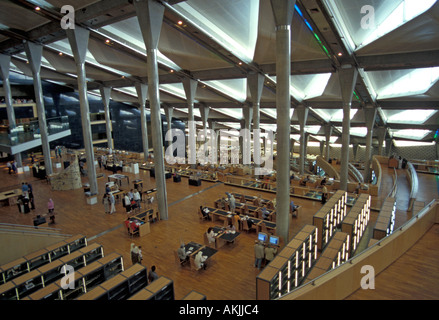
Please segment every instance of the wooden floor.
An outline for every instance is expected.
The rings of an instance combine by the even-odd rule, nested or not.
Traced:
[[[248,234],[242,233],[235,244],[222,247],[214,257],[213,263],[205,270],[195,273],[187,268],[176,265],[173,252],[177,249],[181,241],[187,242],[192,241],[203,243],[203,234],[209,226],[217,224],[209,221],[200,222],[195,210],[201,205],[213,205],[213,201],[229,192],[238,192],[253,195],[261,194],[263,198],[271,199],[275,197],[274,193],[256,191],[203,181],[201,187],[189,186],[186,178],[182,178],[181,183],[174,183],[171,178],[167,180],[168,212],[168,219],[151,224],[151,233],[143,237],[131,240],[122,224],[127,215],[121,204],[117,204],[117,212],[112,215],[105,215],[103,204],[88,205],[82,189],[67,191],[52,191],[49,185],[44,181],[34,178],[30,172],[16,175],[8,175],[6,167],[3,163],[0,167],[0,178],[3,182],[0,191],[20,187],[22,181],[32,183],[35,196],[36,210],[28,214],[19,214],[17,206],[0,208],[0,222],[5,223],[32,225],[33,217],[37,214],[47,214],[47,200],[51,197],[54,201],[57,214],[55,228],[61,229],[62,233],[71,235],[82,234],[89,238],[90,243],[95,242],[102,244],[106,254],[116,252],[123,255],[125,268],[131,266],[129,253],[131,241],[141,246],[144,257],[143,264],[149,267],[155,264],[158,274],[168,277],[174,281],[176,299],[180,299],[192,290],[205,294],[209,300],[254,300],[256,296],[256,277],[260,271],[253,266],[254,257],[253,246],[256,237],[255,233]],[[290,237],[294,236],[305,224],[312,224],[312,217],[322,205],[316,201],[295,198],[295,203],[304,206],[303,214],[298,218],[290,219]],[[432,247],[434,239],[427,238],[427,247],[422,245],[421,252],[409,257],[409,252],[400,259],[415,259],[413,273],[428,282],[431,280],[433,286],[439,289],[439,279],[430,272],[422,272],[422,250],[439,252],[437,248]],[[420,175],[423,201],[428,202],[438,197],[436,183],[434,175]],[[387,269],[394,272],[386,276],[387,270],[380,276],[384,283],[392,284],[405,277],[405,269],[397,269],[399,261]],[[154,179],[149,177],[149,171],[141,170],[139,174],[126,173],[131,181],[137,178],[143,179],[145,189],[155,187]],[[99,169],[106,177],[98,179],[100,195],[104,191],[108,176],[111,172]],[[391,172],[384,171],[383,192],[392,184]],[[396,299],[401,296],[390,291],[380,293],[379,299]],[[398,214],[398,224],[402,224],[411,215],[402,209]],[[350,299],[377,299],[364,293],[354,293]],[[411,290],[420,291],[415,297],[424,298],[422,287],[411,286]],[[403,203],[407,195],[402,190],[397,200]],[[437,239],[437,228],[426,235]],[[439,297],[438,291],[432,288],[429,296]],[[122,188],[127,186],[125,181]],[[132,182],[129,187],[134,187]]]

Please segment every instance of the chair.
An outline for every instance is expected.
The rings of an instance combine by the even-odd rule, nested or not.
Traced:
[[[184,260],[182,261],[179,257],[177,251],[173,250],[176,264],[180,266],[182,266],[188,261]]]
[[[270,233],[271,235],[271,232],[269,232],[265,224],[263,223],[261,223],[261,232],[264,233],[268,234]]]
[[[197,211],[200,221],[208,220],[208,217],[203,215],[200,208],[199,207]]]
[[[152,220],[155,221],[160,221],[160,216],[158,211],[154,211],[153,209],[152,216]]]
[[[191,255],[190,258],[190,266],[192,271],[196,272],[202,269],[201,267],[197,267],[195,264],[195,259],[194,255]]]
[[[242,230],[247,231],[247,234],[250,230],[250,229],[248,225],[248,222],[245,218],[244,220],[242,220],[241,224],[242,226]]]
[[[137,228],[138,229],[134,228],[134,227],[132,223],[130,223],[128,231],[131,238],[136,235],[139,235],[139,229]]]

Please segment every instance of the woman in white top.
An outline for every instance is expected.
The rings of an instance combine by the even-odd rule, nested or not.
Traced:
[[[131,211],[131,203],[130,199],[126,193],[124,196],[124,202],[127,214],[128,213],[132,212]]]
[[[135,188],[133,195],[133,199],[136,203],[138,208],[141,208],[140,203],[141,199],[139,191],[136,189]]]
[[[215,243],[215,235],[212,227],[211,227],[207,230],[206,235],[207,233],[207,237],[209,244],[214,243]]]
[[[204,268],[202,269],[206,269],[206,265],[205,262],[207,259],[207,257],[202,255],[202,251],[199,251],[195,257],[194,262],[195,265],[197,269]]]

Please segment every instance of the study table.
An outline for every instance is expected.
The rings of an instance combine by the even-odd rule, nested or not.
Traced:
[[[122,180],[125,179],[127,180],[128,186],[129,184],[129,177],[127,175],[117,174],[112,174],[114,175],[109,175],[108,178],[109,183],[111,180],[109,179],[113,179],[117,181],[119,186],[123,185],[122,184]]]
[[[205,256],[208,258],[204,261],[206,262],[210,260],[209,259],[218,251],[216,249],[194,242],[191,241],[185,245],[185,251],[189,258],[190,263],[193,263],[192,259],[194,259],[197,254],[201,251],[203,256]]]
[[[22,190],[18,189],[15,189],[6,191],[0,193],[0,202],[4,202],[11,206],[17,203],[17,199],[21,194],[22,196]]]
[[[240,234],[240,232],[229,230],[224,229],[226,228],[215,226],[213,229],[215,236],[214,235],[215,240],[215,244],[217,249],[222,247],[227,243],[233,243],[237,238]]]
[[[149,221],[144,221],[135,217],[131,217],[127,219],[131,225],[134,224],[137,228],[139,232],[139,236],[141,237],[145,235],[150,233],[150,225]],[[128,225],[127,226],[128,228]]]

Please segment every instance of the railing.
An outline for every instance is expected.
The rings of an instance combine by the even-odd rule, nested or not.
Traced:
[[[394,169],[394,176],[393,185],[391,190],[387,196],[386,198],[394,198],[396,197],[397,189],[397,173],[396,168],[392,168]]]
[[[9,133],[0,135],[0,143],[3,144],[13,146],[37,139],[41,138],[41,135],[38,121],[31,121],[29,122],[20,124],[13,128],[11,128]],[[47,131],[49,135],[58,133],[69,129],[69,125],[68,116],[62,116],[51,118],[46,120],[47,127]]]
[[[413,204],[416,199],[416,198],[418,191],[418,185],[419,185],[417,173],[412,163],[408,161],[407,166],[407,177],[409,181],[410,187],[410,195],[409,202],[408,211],[411,211],[413,207]]]
[[[344,299],[353,293],[361,287],[361,279],[364,275],[363,266],[372,266],[376,275],[385,269],[399,258],[429,230],[433,224],[439,223],[439,204],[438,200],[433,200],[415,215],[392,233],[369,247],[362,252],[341,265],[327,272],[280,298],[281,300],[304,299],[310,300],[315,299],[323,300],[332,299]]]

